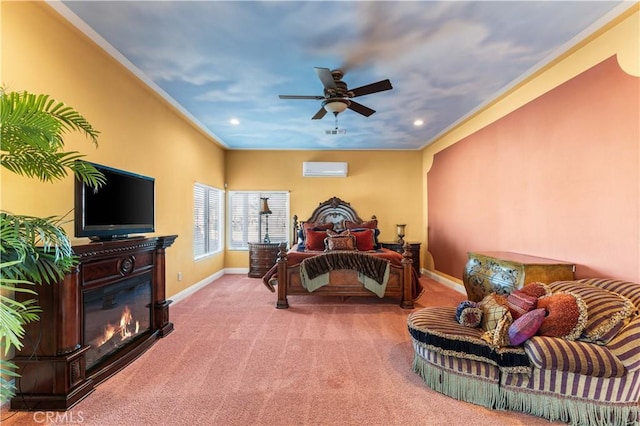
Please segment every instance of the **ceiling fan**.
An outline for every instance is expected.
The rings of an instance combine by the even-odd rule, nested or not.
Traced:
[[[322,107],[311,119],[322,119],[329,111],[336,116],[348,108],[362,115],[368,117],[376,111],[350,99],[352,98],[375,93],[392,89],[393,87],[388,79],[380,81],[353,89],[348,89],[347,85],[342,79],[344,72],[338,69],[332,71],[327,68],[315,67],[316,74],[324,86],[324,95],[311,96],[291,95],[279,95],[279,99],[305,99],[322,100]]]

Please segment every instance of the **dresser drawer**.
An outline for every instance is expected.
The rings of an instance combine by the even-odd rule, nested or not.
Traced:
[[[574,276],[575,265],[567,262],[508,252],[469,252],[463,275],[463,281],[469,300],[479,301],[487,295],[494,292],[505,296],[531,282],[538,282],[549,283],[560,280],[572,280]]]

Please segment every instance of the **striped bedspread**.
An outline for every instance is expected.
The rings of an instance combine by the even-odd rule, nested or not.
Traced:
[[[390,265],[389,261],[378,257],[357,252],[337,251],[316,256],[305,258],[301,263],[300,271],[302,284],[307,290],[312,291],[324,285],[328,284],[328,273],[335,270],[345,270],[345,269],[358,271],[359,275],[359,279],[364,285],[368,289],[383,298],[389,275]]]

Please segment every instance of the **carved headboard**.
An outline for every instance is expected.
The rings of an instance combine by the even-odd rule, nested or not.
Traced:
[[[363,222],[355,210],[351,207],[350,203],[344,201],[337,197],[333,197],[319,204],[307,220],[298,222],[298,218],[295,214],[293,217],[293,241],[296,245],[298,241],[298,232],[303,223],[313,223],[315,224],[334,223],[334,230],[339,231],[343,230],[343,222],[347,220],[357,223]],[[377,219],[374,214],[371,219]]]

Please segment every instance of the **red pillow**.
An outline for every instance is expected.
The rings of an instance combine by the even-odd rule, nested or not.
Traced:
[[[324,239],[328,236],[326,231],[317,231],[310,229],[306,230],[305,249],[307,250],[320,251],[324,251],[325,247]]]
[[[375,242],[373,229],[365,229],[358,231],[350,231],[351,235],[355,236],[357,249],[360,251],[369,251],[374,250]]]
[[[372,220],[365,222],[360,223],[356,223],[352,221],[346,220],[344,221],[344,225],[345,229],[367,228],[372,229],[376,229],[378,224],[378,223],[377,219],[372,219]]]
[[[537,333],[542,336],[559,337],[568,340],[575,340],[580,336],[586,325],[587,317],[587,307],[583,300],[576,295],[568,292],[558,292],[538,299],[537,307],[546,309],[547,314],[542,323]]]
[[[305,222],[302,225],[303,232],[305,236],[304,238],[306,239],[306,235],[309,230],[322,231],[329,230],[333,230],[334,224],[332,223],[324,223],[322,224]]]
[[[516,319],[526,313],[535,309],[537,302],[537,297],[529,295],[524,292],[520,290],[514,290],[507,298],[507,304],[513,318]]]

